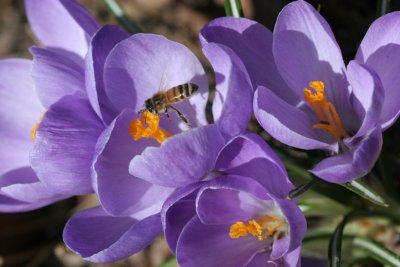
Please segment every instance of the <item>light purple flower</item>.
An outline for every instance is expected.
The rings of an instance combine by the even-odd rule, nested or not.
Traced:
[[[273,33],[256,22],[246,19],[222,18],[209,23],[201,32],[202,43],[222,43],[232,48],[245,63],[254,86],[258,87],[254,99],[254,111],[257,119],[264,129],[281,142],[300,149],[323,149],[337,154],[323,160],[310,171],[326,181],[341,183],[362,177],[370,171],[379,155],[382,144],[382,132],[397,119],[400,109],[400,102],[395,100],[398,76],[396,70],[398,47],[400,42],[396,32],[400,17],[398,12],[386,15],[372,24],[360,47],[356,59],[345,66],[339,47],[328,24],[312,6],[304,1],[300,0],[286,5],[279,15]],[[320,87],[318,95],[315,88]]]
[[[233,138],[221,151],[218,156],[215,172],[223,175],[208,181],[191,185],[177,191],[167,200],[163,208],[162,217],[166,240],[171,249],[177,257],[179,265],[184,267],[201,266],[299,266],[302,239],[305,233],[306,225],[305,219],[295,201],[286,199],[287,194],[293,187],[282,164],[274,153],[261,138],[253,134],[246,134]]]
[[[22,211],[35,209],[72,195],[84,194],[92,191],[89,170],[96,140],[102,129],[103,125],[91,109],[85,93],[84,80],[83,56],[88,47],[90,37],[98,27],[89,13],[74,1],[42,1],[26,0],[25,2],[29,22],[39,40],[46,48],[33,47],[31,51],[34,57],[33,61],[17,59],[4,60],[0,62],[1,73],[0,82],[1,105],[0,120],[3,126],[1,133],[1,151],[2,166],[0,170],[0,210],[8,212]]]
[[[214,44],[207,45],[203,51],[210,61],[217,75],[217,98],[214,109],[216,124],[208,125],[204,115],[208,94],[208,82],[203,68],[192,52],[182,45],[171,41],[161,36],[152,34],[138,34],[128,37],[115,27],[105,26],[93,36],[86,60],[86,83],[90,101],[94,109],[107,126],[98,139],[91,168],[93,185],[101,203],[100,207],[80,212],[73,216],[67,224],[64,233],[64,240],[68,247],[86,259],[97,262],[115,261],[135,253],[151,242],[162,230],[161,221],[159,215],[162,205],[169,195],[177,188],[194,183],[206,177],[215,166],[218,153],[228,139],[244,131],[250,118],[252,107],[252,88],[243,64],[229,48]],[[160,128],[174,134],[161,144],[151,138],[143,138],[135,141],[129,129],[132,122],[138,118],[138,112],[143,109],[144,101],[158,92],[190,82],[199,86],[198,92],[183,102],[172,104],[187,117],[193,128],[189,128],[174,112],[170,111],[171,120],[161,114]],[[85,238],[81,238],[84,231]]]

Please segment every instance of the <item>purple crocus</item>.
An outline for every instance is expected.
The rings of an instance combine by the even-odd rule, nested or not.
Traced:
[[[69,248],[88,260],[98,262],[116,261],[137,252],[151,242],[162,230],[160,215],[162,205],[169,195],[178,188],[194,183],[205,178],[214,167],[218,153],[227,140],[243,131],[246,127],[251,115],[252,88],[243,64],[230,49],[220,45],[210,44],[202,50],[210,61],[217,75],[217,99],[213,108],[216,124],[209,125],[205,118],[205,110],[208,94],[208,83],[203,67],[191,51],[184,46],[158,35],[150,34],[138,34],[128,37],[114,27],[104,26],[93,36],[86,60],[86,76],[89,99],[97,114],[103,118],[106,128],[98,138],[92,166],[92,183],[102,206],[76,213],[67,223],[64,233],[64,240]],[[165,115],[140,117],[139,112],[143,109],[145,101],[157,93],[165,91],[175,86],[189,83],[196,84],[199,88],[197,93],[184,101],[171,104],[183,114],[192,126],[191,128],[171,109],[169,120]],[[144,139],[143,132],[154,126],[156,131],[167,132],[170,137],[159,139],[152,133]],[[141,130],[143,135],[136,137]]]
[[[43,1],[25,0],[28,19],[34,32],[45,48],[32,47],[31,51],[34,57],[33,61],[18,59],[4,60],[0,62],[1,73],[0,82],[1,105],[0,120],[3,126],[1,133],[1,154],[2,164],[0,170],[0,210],[7,212],[25,211],[35,209],[72,195],[84,194],[92,191],[89,169],[96,139],[103,126],[92,110],[85,95],[84,82],[83,56],[87,52],[90,37],[98,27],[96,23],[86,10],[74,1]],[[82,139],[91,141],[82,144]],[[84,124],[86,130],[80,130]]]
[[[162,214],[165,236],[171,250],[176,254],[179,265],[184,267],[201,266],[299,266],[302,239],[305,233],[306,225],[305,218],[294,200],[286,199],[287,194],[293,187],[282,164],[274,153],[261,138],[253,134],[245,134],[234,138],[223,148],[219,154],[214,172],[220,176],[208,181],[188,186],[174,193],[166,202],[163,208]]]
[[[395,32],[400,22],[399,12],[392,13],[382,17],[373,23],[361,44],[356,59],[345,66],[339,47],[328,24],[318,12],[307,2],[300,0],[286,5],[279,15],[273,33],[258,23],[246,19],[222,18],[209,23],[201,32],[202,43],[222,43],[232,48],[245,63],[254,86],[258,86],[254,99],[254,110],[256,118],[265,130],[281,142],[300,149],[322,149],[335,154],[318,163],[311,172],[323,179],[332,182],[341,183],[362,177],[370,171],[379,155],[382,144],[382,131],[388,128],[397,118],[400,110],[400,102],[395,100],[398,76],[396,72],[396,56],[399,39]]]

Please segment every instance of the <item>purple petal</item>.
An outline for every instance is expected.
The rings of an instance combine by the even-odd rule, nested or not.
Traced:
[[[188,118],[192,125],[202,125],[206,124],[205,113],[205,107],[208,95],[208,82],[203,68],[200,62],[189,49],[178,43],[169,40],[162,36],[151,34],[135,34],[116,45],[112,50],[106,61],[104,72],[105,89],[107,94],[111,101],[118,110],[125,108],[132,108],[136,111],[143,109],[145,101],[157,92],[164,91],[175,86],[191,82],[199,86],[198,92],[188,100],[174,105],[177,108]],[[172,113],[174,120],[182,121]]]
[[[33,31],[43,45],[50,47],[59,48],[76,54],[83,58],[88,50],[88,39],[97,30],[98,26],[93,17],[81,6],[73,0],[44,0],[40,1],[32,0],[25,0],[25,4],[27,16]]]
[[[86,88],[89,100],[93,108],[96,112],[107,124],[110,123],[115,116],[115,109],[112,105],[106,94],[104,87],[103,75],[106,58],[111,50],[116,44],[129,36],[129,34],[119,29],[117,26],[105,25],[95,33],[92,39],[85,61],[86,64],[85,73]]]
[[[289,179],[283,164],[278,157],[262,138],[257,135],[248,132],[247,134],[236,137],[229,141],[219,154],[216,165],[216,169],[226,173],[239,175],[253,178],[263,185],[268,191],[268,192],[276,197],[282,198],[286,198],[290,190],[294,188]]]
[[[363,120],[360,122],[362,123],[356,135],[358,137],[365,135],[370,129],[375,128],[379,121],[383,104],[385,92],[379,79],[376,75],[355,61],[351,61],[348,66],[347,73],[348,80],[352,87],[353,100],[358,114],[358,118]]]
[[[300,109],[289,104],[275,95],[272,91],[264,87],[259,87],[255,93],[254,102],[254,108],[255,116],[263,128],[271,135],[282,143],[298,148],[305,149],[314,149],[329,148],[329,142],[333,142],[332,138],[324,131],[319,129],[314,129],[313,126],[317,122],[312,119],[307,113]]]
[[[58,189],[60,193],[73,195],[84,194],[92,192],[90,177],[90,165],[91,167],[96,142],[98,137],[103,129],[103,124],[92,110],[88,101],[71,96],[68,96],[63,98],[55,104],[50,107],[39,126],[37,132],[34,146],[31,152],[31,166],[37,174],[40,180],[53,186]]]
[[[263,200],[268,199],[268,195],[264,188],[258,183],[247,177],[229,175],[216,178],[202,187],[199,191],[196,205],[198,217],[203,223],[211,225],[220,224],[232,224],[238,221],[245,221],[253,218],[255,214],[259,214],[264,211],[264,206],[259,203]]]
[[[300,99],[303,99],[303,89],[308,86],[309,82],[317,80],[324,82],[326,90],[327,99],[335,104],[336,108],[339,112],[347,110],[349,93],[344,75],[345,68],[340,49],[328,24],[324,19],[311,5],[304,1],[295,1],[285,6],[278,17],[274,31],[273,54],[278,68],[283,78]]]
[[[256,254],[253,258],[249,263],[244,266],[247,267],[261,267],[259,266],[268,267],[277,267],[277,264],[270,260],[270,253],[266,252],[263,252]]]
[[[246,129],[251,117],[252,111],[252,101],[253,89],[246,70],[242,62],[232,50],[224,45],[213,44],[205,44],[203,48],[203,52],[210,62],[214,70],[216,78],[216,92],[212,107],[215,122],[220,126],[221,132],[229,138],[241,133]]]
[[[76,94],[77,96],[84,97],[86,96],[85,89],[85,82],[83,61],[79,59],[77,60],[65,51],[60,51],[48,49],[44,49],[36,47],[32,47],[30,50],[34,57],[32,73],[38,96],[46,109],[66,95]]]
[[[158,186],[137,178],[128,173],[130,160],[135,156],[138,155],[148,146],[157,145],[157,142],[151,139],[142,139],[134,141],[128,130],[130,122],[137,118],[137,113],[130,109],[127,109],[122,112],[102,133],[97,142],[92,171],[92,175],[100,201],[104,209],[112,215],[125,216],[144,209],[151,207],[159,212],[163,203],[172,190],[164,187]]]
[[[275,240],[273,249],[271,254],[271,258],[276,259],[286,254],[295,250],[301,246],[304,237],[307,229],[307,223],[303,213],[297,205],[295,199],[289,200],[275,199],[275,201],[279,207],[289,225],[289,233],[287,237],[286,237],[288,242],[282,242],[279,244]],[[282,248],[278,248],[278,246],[285,246],[282,253]]]
[[[55,190],[39,181],[36,175],[30,167],[24,167],[22,168],[15,169],[0,176],[0,212],[18,212],[27,211],[39,208],[67,197],[61,195]]]
[[[267,245],[266,242],[260,242],[253,237],[234,239],[230,238],[229,233],[230,225],[208,225],[202,224],[200,220],[195,216],[185,227],[178,241],[177,250],[177,256],[178,264],[183,267],[188,266],[205,266],[209,267],[232,266],[245,266],[253,257],[258,251]]]
[[[187,185],[198,181],[202,179],[214,168],[217,155],[224,144],[219,131],[216,125],[208,125],[202,127],[193,129],[169,138],[159,147],[147,147],[142,154],[134,157],[131,161],[129,171],[132,175],[152,183],[168,187],[178,187]]]
[[[15,168],[23,167],[29,165],[29,152],[33,145],[31,138],[31,132],[34,125],[40,118],[44,110],[36,94],[30,74],[32,63],[31,61],[19,59],[0,60],[0,141],[0,175]]]
[[[381,80],[385,91],[385,98],[382,110],[380,122],[384,130],[391,126],[396,120],[400,113],[399,91],[400,77],[398,74],[398,70],[400,67],[400,63],[398,59],[400,56],[400,37],[397,30],[400,26],[400,12],[392,12],[376,20],[370,27],[363,40],[357,53],[356,59],[360,62],[365,64],[376,72]]]
[[[195,202],[197,194],[197,190],[203,183],[196,183],[185,187],[178,190],[167,199],[163,206],[161,213],[161,217],[164,229],[165,238],[170,249],[176,255],[176,247],[178,239],[186,223],[196,215],[196,211]]]
[[[113,262],[129,256],[139,251],[149,245],[154,238],[160,233],[162,229],[159,214],[154,215],[141,220],[130,217],[113,217],[105,213],[100,207],[95,207],[75,214],[66,224],[63,237],[66,244],[70,249],[85,259],[94,262]]]
[[[317,176],[327,181],[334,183],[345,183],[364,176],[370,172],[380,153],[382,145],[382,135],[380,127],[378,126],[361,138],[354,138],[352,141],[356,144],[350,144],[350,150],[342,154],[324,159],[320,162],[310,171]]]
[[[287,86],[276,67],[272,52],[272,35],[271,31],[254,21],[243,18],[224,17],[215,19],[203,27],[200,33],[200,40],[203,45],[210,43],[216,43],[225,45],[231,48],[239,57],[243,62],[248,71],[251,80],[253,84],[253,88],[262,85],[273,89],[276,94],[290,103],[294,104],[298,103],[298,99]]]

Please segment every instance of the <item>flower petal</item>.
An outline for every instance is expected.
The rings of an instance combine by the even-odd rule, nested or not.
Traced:
[[[89,50],[86,56],[85,61],[86,66],[85,71],[85,77],[87,94],[90,102],[93,108],[96,112],[107,124],[111,122],[116,115],[115,109],[112,105],[106,94],[104,87],[103,75],[105,62],[108,55],[111,50],[116,44],[129,36],[129,34],[121,30],[117,26],[105,25],[94,34],[90,44]]]
[[[159,213],[141,220],[130,217],[113,217],[108,215],[100,206],[85,210],[74,215],[66,224],[63,237],[66,244],[70,249],[85,259],[94,262],[113,262],[129,256],[139,251],[147,246],[162,230]]]
[[[92,188],[90,178],[90,168],[97,139],[103,129],[103,124],[91,108],[87,100],[70,96],[66,96],[50,107],[39,126],[37,132],[34,146],[31,152],[31,166],[37,174],[40,180],[51,185],[59,190],[60,194],[69,194],[73,195],[84,194],[92,192]]]
[[[375,128],[379,121],[384,100],[384,96],[385,92],[379,78],[373,73],[355,61],[351,61],[348,66],[347,73],[348,80],[352,87],[352,93],[354,97],[352,100],[358,114],[357,118],[362,119],[361,124],[355,136],[360,137],[366,134],[370,129]]]
[[[137,118],[137,113],[130,109],[127,109],[122,112],[103,132],[99,138],[96,147],[92,170],[92,174],[93,182],[99,197],[100,202],[105,210],[112,215],[125,216],[150,207],[160,210],[163,203],[170,193],[172,193],[172,189],[167,188],[155,185],[131,175],[128,173],[130,160],[135,156],[138,155],[148,146],[152,146],[157,145],[157,142],[151,139],[142,139],[134,141],[128,130],[130,122]]]
[[[175,86],[191,82],[199,86],[198,92],[187,100],[173,105],[177,108],[188,118],[192,125],[202,125],[206,124],[205,113],[205,107],[208,95],[208,82],[203,68],[200,62],[189,49],[178,43],[169,40],[162,36],[151,34],[135,34],[116,45],[112,50],[106,61],[104,72],[105,89],[108,96],[114,105],[119,111],[125,108],[132,108],[137,112],[144,107],[145,100],[151,97],[156,93],[161,91],[165,91]],[[173,120],[182,121],[172,112]]]
[[[217,126],[215,125],[209,125],[187,131],[167,139],[159,148],[155,147],[147,147],[142,154],[134,157],[131,161],[129,171],[134,176],[155,184],[168,187],[178,187],[187,185],[198,181],[202,179],[214,168],[217,155],[224,143]]]
[[[345,183],[364,176],[370,172],[380,153],[382,145],[382,137],[381,128],[378,126],[361,138],[354,138],[354,144],[350,144],[350,149],[348,152],[324,159],[315,166],[310,172],[327,181],[334,183]]]
[[[76,54],[83,58],[88,50],[88,38],[93,35],[99,26],[91,15],[83,7],[73,0],[43,0],[39,1],[33,0],[25,0],[25,4],[27,16],[33,31],[39,39],[41,43],[48,47],[60,48]]]
[[[333,102],[339,112],[347,110],[349,93],[344,75],[345,71],[345,67],[340,49],[328,24],[320,14],[309,4],[305,1],[295,1],[285,6],[279,15],[274,30],[273,52],[276,64],[282,76],[292,90],[297,94],[300,99],[303,99],[303,89],[308,86],[309,82],[317,80],[324,82],[326,90],[327,100]]]
[[[283,80],[279,72],[276,67],[272,52],[272,32],[257,22],[244,18],[223,17],[214,20],[204,26],[200,33],[200,40],[204,47],[208,43],[216,43],[225,45],[233,50],[243,62],[248,72],[254,88],[260,85],[272,88],[276,94],[290,103],[295,105],[299,101],[298,97],[294,95]]]
[[[274,195],[274,197],[287,198],[288,192],[294,188],[288,177],[287,173],[283,164],[278,157],[262,138],[257,135],[251,133],[247,133],[236,137],[229,141],[221,151],[219,154],[216,165],[216,169],[223,172],[252,178],[264,186],[270,194]]]
[[[180,189],[173,193],[165,202],[162,209],[161,213],[161,217],[164,229],[165,238],[170,249],[176,255],[176,247],[178,239],[183,229],[186,224],[192,217],[196,215],[196,211],[195,202],[197,194],[197,190],[203,183],[195,183]]]
[[[203,186],[199,191],[196,204],[198,216],[201,222],[209,225],[224,224],[232,224],[238,221],[246,221],[253,218],[254,214],[259,214],[263,212],[265,207],[259,204],[263,200],[268,200],[268,195],[266,191],[261,185],[250,178],[232,175],[215,178]]]
[[[304,237],[307,229],[307,223],[304,215],[298,206],[295,199],[290,200],[286,199],[275,199],[276,204],[278,205],[286,219],[289,225],[289,233],[287,237],[288,238],[287,242],[283,242],[279,245],[275,240],[271,256],[272,259],[276,259],[281,257],[286,254],[295,250],[301,246]],[[278,248],[278,246],[282,246],[285,248]]]
[[[230,225],[208,225],[202,224],[199,218],[195,217],[187,223],[178,241],[177,250],[177,258],[179,266],[205,266],[209,267],[232,266],[245,266],[259,250],[266,246],[266,242],[260,242],[252,237],[235,239],[230,238],[229,233]]]
[[[318,149],[323,148],[327,149],[329,146],[329,142],[333,142],[329,135],[323,130],[313,128],[315,121],[306,113],[300,109],[289,104],[275,95],[272,91],[264,87],[259,87],[255,93],[254,102],[254,108],[255,116],[263,128],[271,135],[282,143],[298,148],[305,149]]]
[[[31,138],[31,132],[34,125],[39,119],[44,110],[36,94],[30,72],[31,72],[32,62],[28,60],[16,59],[8,59],[6,60],[0,60],[0,138],[0,175],[13,169],[29,165],[29,152],[33,145]]]
[[[36,175],[30,167],[26,166],[21,168],[15,169],[0,176],[0,212],[18,212],[27,211],[39,208],[67,197],[61,195],[56,191],[39,181]]]
[[[400,77],[398,74],[398,70],[400,67],[400,63],[398,59],[400,56],[400,37],[397,30],[400,26],[400,12],[393,12],[377,19],[370,27],[363,40],[357,53],[356,59],[361,63],[363,63],[376,72],[381,80],[385,91],[385,97],[380,122],[384,130],[391,126],[396,120],[400,113],[399,89]]]
[[[216,78],[216,90],[212,108],[215,122],[220,126],[221,131],[228,139],[241,133],[246,129],[251,117],[252,111],[252,103],[253,89],[247,72],[242,62],[232,50],[225,46],[212,43],[203,45],[203,52],[210,62],[214,70]]]
[[[42,103],[46,109],[66,95],[70,95],[75,94],[81,97],[86,97],[85,88],[85,82],[83,61],[79,59],[77,60],[65,51],[60,51],[35,47],[32,47],[30,50],[34,57],[33,64],[32,74],[36,88],[37,93]]]

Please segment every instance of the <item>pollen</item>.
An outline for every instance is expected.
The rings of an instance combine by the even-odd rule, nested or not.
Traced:
[[[278,217],[273,215],[266,214],[262,216],[257,220],[251,219],[247,223],[239,221],[232,225],[231,225],[229,234],[232,239],[236,239],[241,237],[245,237],[250,235],[256,237],[260,241],[264,240],[273,235],[280,230],[280,228],[284,227],[287,223],[283,220]]]
[[[157,115],[147,111],[144,111],[139,119],[136,119],[131,122],[129,126],[129,132],[135,141],[136,141],[142,138],[151,138],[156,139],[160,143],[164,142],[168,137],[172,136],[172,134],[164,130],[159,127],[160,117]]]
[[[40,124],[43,119],[45,113],[43,113],[40,117],[37,123],[34,124],[31,130],[30,137],[33,143],[34,140],[35,141],[37,130]]]
[[[313,128],[325,130],[327,132],[337,139],[343,139],[349,136],[344,129],[340,118],[338,114],[334,105],[326,99],[324,92],[325,88],[323,81],[312,81],[308,84],[313,90],[313,91],[307,88],[304,89],[304,98],[306,102],[308,102],[311,107],[319,120],[318,124],[313,125]]]

